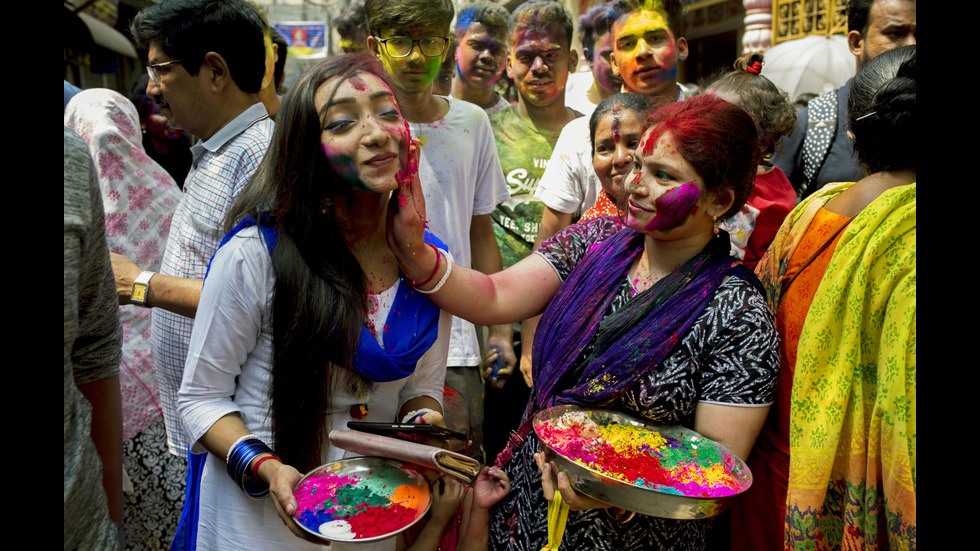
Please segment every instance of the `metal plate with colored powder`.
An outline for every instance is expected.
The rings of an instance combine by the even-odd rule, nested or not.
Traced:
[[[367,542],[388,538],[408,528],[424,516],[430,505],[429,487],[425,479],[417,472],[400,462],[385,458],[359,457],[342,460],[322,466],[305,475],[295,487],[294,492],[298,505],[294,518],[300,527],[315,536],[330,541]]]
[[[568,476],[576,490],[611,505],[653,516],[685,519],[710,517],[722,513],[731,499],[751,486],[753,476],[744,462],[718,443],[684,427],[654,425],[618,412],[603,410],[587,410],[574,406],[560,406],[537,413],[534,418],[534,428],[547,457]]]

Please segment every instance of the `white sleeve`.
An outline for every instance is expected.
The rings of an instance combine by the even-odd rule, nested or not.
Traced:
[[[178,411],[195,454],[205,451],[198,441],[218,419],[230,413],[242,414],[242,410],[232,399],[236,392],[236,380],[243,371],[242,367],[256,348],[262,330],[263,312],[271,295],[273,281],[271,260],[263,242],[253,233],[245,230],[223,247],[215,254],[201,294],[178,398]],[[268,355],[272,354],[269,348],[258,353]]]
[[[535,196],[552,210],[564,213],[584,212],[595,203],[598,184],[598,180],[591,162],[591,145],[587,117],[579,117],[566,125],[559,136],[554,149],[535,192]]]

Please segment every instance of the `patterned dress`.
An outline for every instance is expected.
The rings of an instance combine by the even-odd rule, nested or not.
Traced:
[[[75,95],[66,108],[65,123],[85,140],[95,165],[105,211],[106,239],[110,252],[125,255],[147,271],[158,271],[169,234],[172,216],[181,197],[181,191],[167,171],[148,156],[142,146],[140,123],[135,106],[119,93],[106,89],[88,89]],[[185,460],[168,453],[155,364],[150,351],[151,310],[132,305],[119,306],[119,316],[123,332],[122,357],[119,372],[122,399],[124,488],[125,502],[123,524],[126,534],[127,550],[167,549],[175,531],[184,494]]]
[[[661,423],[693,427],[696,407],[701,402],[750,407],[766,406],[772,402],[779,361],[774,318],[761,293],[749,283],[732,276],[720,286],[709,305],[665,361],[607,407]],[[707,521],[664,519],[640,515],[625,523],[614,523],[602,509],[569,513],[561,549],[626,551],[650,549],[700,549],[704,547]],[[533,431],[504,468],[510,476],[512,491],[494,510],[490,525],[490,549],[540,550],[547,541],[547,503],[541,489],[540,474],[532,455],[540,449]],[[624,228],[612,217],[601,218],[573,225],[546,242],[538,252],[553,265],[564,281],[589,248]],[[637,293],[625,277],[608,312],[613,313],[627,303]],[[586,348],[581,357],[589,356]]]

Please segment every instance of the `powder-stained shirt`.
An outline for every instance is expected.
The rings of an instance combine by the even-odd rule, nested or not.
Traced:
[[[203,280],[209,263],[223,235],[221,228],[224,217],[262,160],[271,138],[274,126],[262,103],[256,103],[244,111],[209,139],[192,147],[193,163],[183,189],[184,195],[175,212],[160,273],[195,280]],[[161,309],[154,309],[151,330],[152,347],[170,452],[184,457],[189,442],[177,413],[177,394],[180,387],[194,319]]]
[[[561,132],[540,129],[519,114],[517,105],[494,113],[490,118],[497,150],[504,176],[510,195],[509,199],[497,207],[491,215],[494,223],[494,230],[500,249],[504,268],[511,266],[531,253],[543,210],[543,203],[536,198],[535,191]]]
[[[470,268],[472,263],[470,231],[473,216],[490,214],[497,205],[509,197],[498,158],[489,121],[484,111],[474,104],[448,97],[450,108],[444,117],[429,123],[409,123],[412,136],[420,140],[419,178],[425,198],[429,230],[445,241],[456,263]],[[480,365],[480,356],[475,327],[469,322],[454,316],[448,363],[451,367]]]

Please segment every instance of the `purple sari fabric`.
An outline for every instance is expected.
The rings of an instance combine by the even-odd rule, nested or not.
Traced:
[[[534,395],[527,414],[560,404],[572,404],[589,407],[607,405],[625,392],[650,370],[661,364],[679,342],[712,299],[718,287],[736,264],[730,254],[730,247],[726,233],[714,239],[705,249],[678,269],[635,297],[614,313],[607,316],[610,305],[628,274],[631,264],[643,250],[644,234],[627,228],[606,239],[589,250],[563,284],[543,315],[536,335],[533,356]]]

